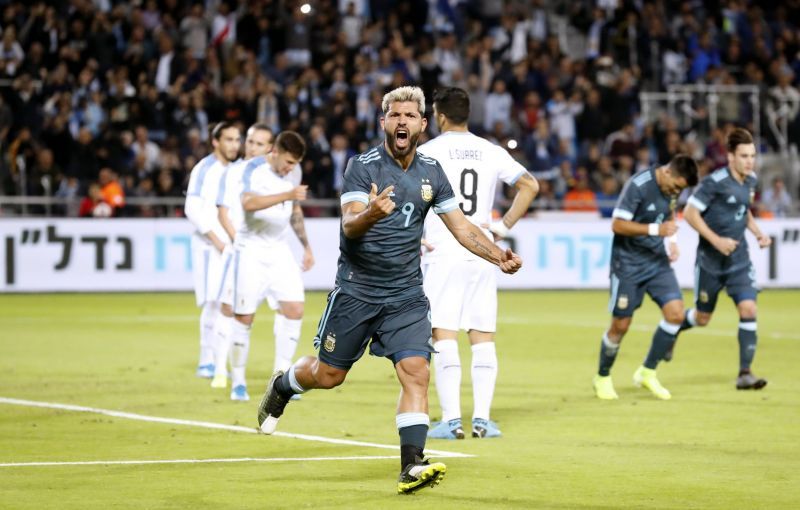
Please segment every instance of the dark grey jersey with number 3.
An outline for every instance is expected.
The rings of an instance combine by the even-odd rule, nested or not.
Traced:
[[[642,171],[631,177],[624,187],[613,212],[613,217],[645,224],[655,223],[659,224],[671,218],[674,205],[673,199],[662,192],[656,181],[655,168],[651,168]],[[611,265],[611,270],[617,277],[629,279],[633,281],[645,281],[658,272],[669,263],[663,237],[646,235],[636,236],[624,236],[615,234],[613,238]]]
[[[727,256],[716,250],[702,235],[698,245],[697,262],[706,271],[720,274],[738,270],[749,266],[750,262],[745,234],[748,218],[747,212],[753,199],[757,180],[753,175],[747,176],[742,184],[733,178],[728,168],[724,167],[713,172],[702,180],[690,198],[688,203],[699,210],[708,227],[721,237],[732,238],[740,243],[731,255]]]
[[[351,158],[345,171],[341,200],[342,205],[355,201],[368,204],[371,184],[376,184],[379,193],[389,186],[396,186],[389,198],[397,204],[392,213],[377,222],[360,238],[348,239],[340,226],[340,254],[335,284],[346,294],[369,302],[385,302],[401,300],[424,295],[420,265],[420,250],[425,216],[432,206],[437,215],[449,212],[459,207],[453,191],[441,166],[436,160],[417,153],[406,171],[389,155],[382,144],[371,150]]]

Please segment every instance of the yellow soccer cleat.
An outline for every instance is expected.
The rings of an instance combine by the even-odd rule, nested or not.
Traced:
[[[615,390],[611,376],[603,376],[596,374],[593,380],[593,386],[597,398],[604,400],[614,400],[619,398]]]
[[[671,394],[667,389],[663,387],[657,378],[655,369],[649,369],[641,365],[634,374],[633,377],[633,383],[638,387],[644,387],[648,389],[658,398],[662,400],[667,400],[671,399]]]
[[[215,375],[210,384],[212,388],[227,388],[227,376],[224,374],[218,374],[220,375]]]
[[[431,463],[421,460],[417,463],[408,465],[400,474],[398,481],[398,494],[409,494],[425,487],[433,487],[439,484],[444,477],[446,470],[445,464],[438,462]]]

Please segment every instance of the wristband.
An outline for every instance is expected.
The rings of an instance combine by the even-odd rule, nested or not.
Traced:
[[[656,223],[650,223],[648,226],[648,235],[653,236],[658,236],[659,234],[659,225]]]
[[[510,229],[500,220],[491,223],[488,228],[491,232],[502,238],[504,238],[508,236]]]

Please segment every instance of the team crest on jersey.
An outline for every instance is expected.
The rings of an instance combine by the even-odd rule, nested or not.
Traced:
[[[422,198],[425,202],[429,202],[432,200],[433,196],[432,186],[429,184],[431,180],[427,179],[422,179],[421,190],[421,194]]]
[[[628,296],[626,295],[620,295],[617,302],[617,306],[620,310],[624,310],[627,309],[629,302]]]
[[[336,339],[335,334],[331,333],[329,333],[326,337],[324,342],[323,345],[324,349],[328,352],[332,352],[335,348],[336,343]]]
[[[702,303],[708,303],[709,299],[709,296],[707,292],[703,290],[699,292],[699,301]]]

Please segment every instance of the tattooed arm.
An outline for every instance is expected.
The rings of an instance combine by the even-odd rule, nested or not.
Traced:
[[[304,271],[308,271],[314,264],[314,259],[310,244],[307,237],[304,222],[304,218],[302,209],[299,203],[295,201],[293,205],[293,210],[290,219],[291,226],[297,237],[304,249],[303,263],[302,267]]]
[[[504,251],[492,242],[479,227],[467,220],[460,207],[439,216],[458,242],[468,250],[482,258],[500,267],[503,272],[511,274],[516,272],[522,265],[522,261],[520,257],[509,249]]]

